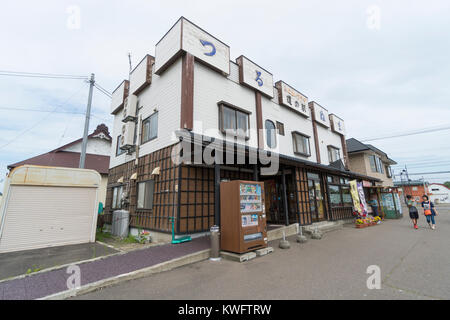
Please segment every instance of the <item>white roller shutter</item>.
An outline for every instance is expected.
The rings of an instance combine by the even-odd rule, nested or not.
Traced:
[[[7,202],[0,241],[0,252],[16,251],[63,245],[89,242],[94,241],[95,233],[95,222],[97,206],[97,188],[79,187],[62,187],[23,185],[11,185]]]

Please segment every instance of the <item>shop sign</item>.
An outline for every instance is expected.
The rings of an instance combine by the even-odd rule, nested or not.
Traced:
[[[365,196],[362,183],[357,183],[357,187],[359,195],[360,201],[362,208],[364,214],[367,214],[368,210],[368,207],[365,198]]]
[[[279,81],[275,84],[279,92],[279,104],[291,108],[307,117],[311,116],[310,115],[310,110],[308,106],[308,98],[288,85],[282,81]]]
[[[316,122],[326,127],[330,127],[330,123],[328,110],[323,107],[315,102],[313,102],[313,110],[315,117]]]
[[[274,89],[273,86],[273,78],[272,74],[262,68],[245,57],[241,56],[235,60],[239,66],[239,79],[240,83],[257,90],[269,97],[273,98]]]
[[[359,194],[357,186],[357,182],[356,180],[352,180],[349,182],[350,188],[350,190],[353,202],[353,206],[356,211],[361,215],[362,214],[362,210],[360,204]]]
[[[330,115],[332,126],[332,130],[337,133],[343,135],[345,135],[345,125],[344,120],[343,120],[335,115],[333,114]]]
[[[230,47],[184,18],[180,18],[177,22],[161,40],[157,43],[155,51],[155,73],[159,74],[173,61],[173,57],[178,55],[182,51],[190,53],[197,59],[203,62],[214,69],[228,75],[230,70]]]

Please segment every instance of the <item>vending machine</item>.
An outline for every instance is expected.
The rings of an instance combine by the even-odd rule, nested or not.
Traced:
[[[235,180],[220,183],[221,215],[221,250],[239,253],[243,253],[266,247],[268,243],[264,196],[264,184],[261,182]]]

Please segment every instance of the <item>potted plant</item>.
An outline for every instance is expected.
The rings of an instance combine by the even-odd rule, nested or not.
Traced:
[[[357,219],[355,223],[355,227],[358,228],[363,228],[367,226],[367,225],[364,220],[365,219],[360,219],[362,218],[358,219]]]
[[[151,239],[150,232],[145,230],[140,230],[137,237],[139,242],[143,244],[147,244],[151,242]]]

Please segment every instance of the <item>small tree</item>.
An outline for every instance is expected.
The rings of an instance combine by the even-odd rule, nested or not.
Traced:
[[[448,188],[450,188],[450,181],[446,181],[445,183],[444,181],[444,185]]]

